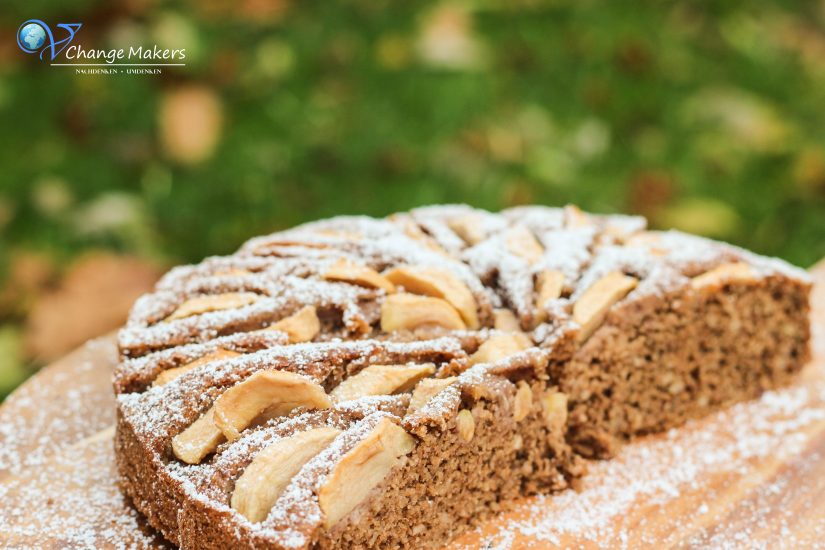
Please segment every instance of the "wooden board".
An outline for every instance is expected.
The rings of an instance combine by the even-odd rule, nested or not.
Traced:
[[[712,547],[825,548],[825,284],[820,284],[814,292],[814,359],[794,386],[664,434],[647,438],[628,446],[612,461],[594,462],[579,491],[521,501],[514,509],[453,542],[449,548],[596,547]],[[110,376],[116,357],[113,334],[91,342],[36,375],[7,399],[0,411],[0,546],[19,548],[95,547],[162,548],[166,545],[125,502],[118,489],[112,446],[114,407]],[[812,271],[817,280],[825,283],[825,262]]]

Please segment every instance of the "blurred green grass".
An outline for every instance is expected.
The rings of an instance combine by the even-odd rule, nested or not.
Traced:
[[[64,264],[86,249],[103,247],[169,264],[230,252],[246,238],[320,217],[356,213],[382,215],[428,203],[463,202],[493,210],[520,203],[575,204],[597,212],[631,212],[647,215],[655,227],[676,227],[722,239],[808,267],[825,254],[825,2],[759,1],[668,3],[649,1],[388,2],[362,0],[319,4],[272,0],[182,2],[71,0],[60,2],[6,0],[0,23],[6,37],[26,18],[85,23],[78,37],[86,48],[158,43],[188,50],[187,67],[157,76],[91,76],[46,66],[9,45],[0,50],[0,232],[0,273],[8,272],[16,250],[37,250]],[[16,332],[26,316],[19,310],[0,312],[0,321]]]

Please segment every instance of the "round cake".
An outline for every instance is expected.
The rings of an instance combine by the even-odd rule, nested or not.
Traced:
[[[172,270],[136,304],[119,336],[121,360],[113,378],[118,405],[116,452],[123,490],[154,527],[181,548],[330,548],[437,547],[522,496],[563,490],[584,473],[584,458],[606,458],[631,437],[662,430],[789,382],[808,358],[808,275],[778,260],[760,257],[732,246],[674,232],[648,232],[641,217],[588,215],[576,208],[518,207],[495,214],[465,206],[436,206],[379,219],[341,216],[250,240],[235,254]]]

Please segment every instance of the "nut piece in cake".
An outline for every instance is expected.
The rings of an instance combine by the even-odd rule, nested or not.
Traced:
[[[215,361],[232,358],[241,355],[236,352],[219,348],[217,350],[187,364],[162,371],[156,378],[153,384],[155,386],[161,386],[168,383],[182,375],[202,365]]]
[[[514,313],[507,309],[494,309],[494,328],[497,330],[507,332],[521,332],[521,327]]]
[[[445,378],[425,378],[418,383],[413,392],[407,412],[411,413],[427,404],[432,398],[456,380],[456,377],[449,377]]]
[[[204,313],[223,310],[239,308],[250,304],[261,298],[257,294],[246,292],[240,292],[238,293],[228,293],[213,295],[201,296],[187,300],[183,303],[171,314],[164,321],[170,321]]]
[[[378,485],[399,462],[400,458],[410,453],[414,449],[415,441],[405,430],[387,418],[383,418],[367,436],[341,458],[318,491],[319,505],[324,514],[326,528],[331,528],[363,501],[372,489]]]
[[[435,372],[435,366],[431,363],[426,364],[394,365],[374,365],[367,367],[356,374],[344,380],[329,394],[337,403],[365,396],[380,395],[387,395],[412,388],[421,378],[431,375]]]
[[[214,407],[212,407],[185,430],[172,439],[172,449],[175,456],[179,459],[189,464],[198,464],[207,455],[215,450],[225,439],[224,435],[214,422]]]
[[[566,394],[553,390],[549,390],[542,396],[542,411],[545,423],[551,431],[557,433],[562,431],[567,421],[567,408],[568,398]]]
[[[479,216],[472,214],[465,215],[452,218],[447,221],[447,225],[463,240],[470,246],[474,245],[480,242],[485,238],[485,234],[481,227],[481,220]]]
[[[471,411],[467,409],[463,409],[459,411],[456,419],[456,423],[459,435],[463,440],[467,442],[471,441],[474,435],[475,426],[475,422]]]
[[[273,505],[292,479],[307,462],[330,444],[341,431],[330,427],[323,427],[310,430],[277,440],[266,447],[258,453],[237,481],[231,499],[231,507],[252,522],[261,522],[266,518]]]
[[[614,304],[623,298],[636,287],[638,280],[617,271],[609,273],[597,281],[584,292],[575,303],[573,310],[573,320],[581,326],[578,340],[582,341],[586,340],[602,322],[608,311]]]
[[[518,382],[518,389],[515,396],[513,414],[514,420],[519,421],[523,420],[529,413],[532,406],[532,391],[529,385],[523,381]]]
[[[727,283],[736,282],[746,282],[755,280],[756,276],[753,269],[749,264],[742,262],[735,262],[721,265],[713,269],[693,278],[690,284],[696,289],[700,289],[720,286]]]
[[[529,339],[525,334],[518,332],[509,332],[511,333],[496,334],[492,336],[479,346],[478,350],[470,356],[470,364],[473,365],[480,363],[493,363],[525,350],[531,346]]]
[[[537,312],[537,318],[538,322],[543,322],[547,317],[545,306],[548,301],[558,299],[562,294],[564,283],[564,275],[559,270],[542,270],[537,276],[536,285],[536,298],[535,305]]]
[[[323,275],[325,280],[345,282],[361,286],[372,288],[382,289],[389,294],[395,291],[394,285],[377,272],[369,267],[344,259],[340,259],[327,270]]]
[[[321,326],[314,306],[305,306],[297,312],[275,323],[263,330],[275,330],[287,333],[290,343],[295,343],[311,341],[320,331]]]
[[[234,386],[219,396],[214,405],[214,414],[215,424],[229,440],[237,439],[242,431],[247,427],[260,415],[266,411],[269,417],[286,415],[294,409],[301,406],[319,409],[330,408],[331,401],[321,386],[305,377],[291,372],[274,370],[258,371],[244,381]]]
[[[430,267],[408,266],[400,266],[383,273],[385,277],[396,286],[403,286],[407,292],[444,299],[458,311],[468,328],[475,329],[479,327],[476,302],[468,287],[449,271]]]
[[[507,248],[511,253],[524,259],[529,264],[533,264],[541,258],[544,252],[542,247],[531,232],[522,225],[511,227],[507,232],[506,237],[506,244]]]
[[[391,332],[399,330],[411,330],[419,327],[436,326],[453,330],[464,330],[466,326],[456,309],[443,299],[403,293],[389,295],[381,306],[381,329],[385,332]]]

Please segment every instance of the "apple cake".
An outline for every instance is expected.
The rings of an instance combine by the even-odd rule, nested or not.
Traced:
[[[436,206],[378,219],[342,216],[247,241],[235,254],[171,270],[150,294],[139,299],[119,335],[120,363],[113,377],[118,406],[116,452],[124,493],[164,536],[182,548],[323,548],[436,547],[522,496],[565,489],[584,473],[584,457],[603,458],[633,436],[660,431],[789,382],[809,356],[809,279],[805,273],[781,261],[762,257],[732,246],[676,232],[649,232],[642,217],[587,215],[576,208],[519,207],[494,214],[464,206]]]

